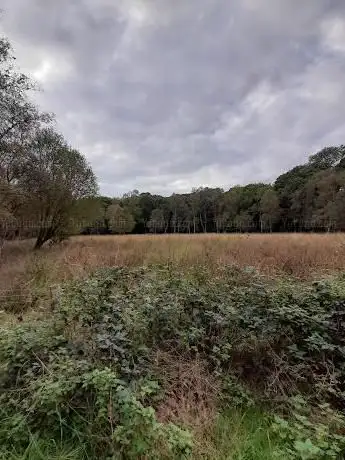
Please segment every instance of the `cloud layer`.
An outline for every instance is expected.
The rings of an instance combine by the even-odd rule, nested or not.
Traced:
[[[119,195],[131,189],[166,194],[189,191],[194,186],[220,186],[228,189],[232,185],[257,181],[271,181],[282,171],[306,159],[309,154],[326,145],[345,143],[345,3],[341,0],[232,0],[116,0],[3,0],[4,15],[0,24],[1,31],[8,36],[14,45],[21,68],[35,77],[45,90],[36,97],[43,108],[56,113],[60,129],[71,143],[85,153],[99,178],[102,193],[110,195]]]

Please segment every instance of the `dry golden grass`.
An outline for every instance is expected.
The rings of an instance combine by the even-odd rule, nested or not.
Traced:
[[[217,396],[219,392],[218,382],[211,376],[207,370],[207,365],[198,359],[192,359],[188,357],[177,356],[176,353],[170,353],[157,351],[155,358],[156,368],[158,375],[161,375],[165,396],[157,409],[157,415],[160,421],[177,423],[202,432],[210,428],[214,422],[217,414]]]
[[[68,279],[85,276],[91,271],[99,267],[120,266],[138,266],[161,263],[168,263],[182,270],[205,267],[212,271],[216,271],[226,265],[232,265],[242,267],[251,266],[270,276],[285,275],[298,277],[303,279],[321,275],[336,271],[345,270],[345,234],[294,234],[255,234],[147,235],[113,236],[79,236],[53,248],[47,248],[35,253],[32,251],[33,241],[16,241],[7,243],[0,261],[0,303],[11,302],[17,305],[20,298],[28,305],[36,306],[38,300],[50,296],[50,286]]]
[[[187,428],[192,431],[194,440],[193,458],[206,458],[205,453],[210,450],[209,446],[205,443],[205,439],[209,439],[209,435],[212,431],[215,425],[218,413],[217,408],[219,393],[219,383],[214,376],[211,375],[207,369],[207,364],[200,359],[187,357],[178,356],[175,352],[168,353],[168,352],[157,351],[155,358],[155,364],[157,375],[161,375],[161,382],[164,393],[164,397],[158,406],[156,412],[159,421],[166,423],[171,422]]]

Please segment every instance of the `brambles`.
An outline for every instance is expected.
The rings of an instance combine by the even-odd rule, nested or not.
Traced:
[[[153,408],[146,404],[147,398],[155,394],[159,388],[155,382],[145,379],[130,381],[122,379],[115,366],[111,368],[93,361],[91,355],[83,355],[77,345],[67,341],[58,325],[46,323],[36,328],[23,326],[8,334],[2,341],[1,355],[8,363],[2,384],[1,411],[3,422],[0,435],[4,447],[14,445],[17,450],[29,443],[30,435],[39,433],[43,439],[57,438],[69,443],[77,441],[85,446],[91,455],[113,455],[113,458],[137,458],[143,454],[155,458],[154,452],[158,450],[166,451],[169,458],[189,452],[192,445],[189,433],[172,424],[163,424],[158,422]]]
[[[281,454],[290,459],[337,459],[345,452],[345,435],[344,430],[345,422],[345,418],[343,414],[336,412],[326,403],[318,405],[314,411],[300,395],[291,399],[291,411],[289,420],[276,416],[274,417],[273,429],[283,441],[283,446],[281,449]]]
[[[49,317],[4,329],[0,339],[0,354],[3,365],[1,408],[4,421],[0,435],[7,449],[14,442],[16,449],[23,448],[33,435],[46,439],[59,437],[67,444],[81,442],[90,456],[109,455],[113,458],[178,458],[191,454],[193,427],[185,413],[179,420],[178,405],[196,410],[194,417],[198,417],[198,409],[213,411],[215,407],[244,407],[270,404],[271,409],[288,408],[275,422],[274,426],[282,440],[278,450],[284,459],[288,454],[294,458],[332,458],[344,449],[343,433],[339,431],[339,417],[335,409],[344,407],[344,365],[345,278],[339,277],[327,281],[297,284],[289,281],[268,281],[255,271],[224,269],[221,277],[209,277],[201,271],[188,277],[169,266],[162,265],[149,268],[116,268],[99,270],[87,279],[70,281],[61,286],[58,304]],[[308,399],[307,413],[300,416],[289,409],[288,398],[300,394]],[[212,388],[216,388],[214,400],[202,405],[197,401]],[[191,376],[184,369],[182,361],[198,363]],[[167,357],[174,355],[182,363],[174,369]],[[330,422],[314,422],[324,416],[326,408]],[[195,388],[194,395],[182,389],[184,385]],[[201,363],[205,379],[197,378]]]

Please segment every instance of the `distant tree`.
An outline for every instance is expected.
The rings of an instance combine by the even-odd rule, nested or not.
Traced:
[[[260,208],[261,214],[260,219],[261,227],[261,231],[269,230],[271,233],[274,225],[279,221],[280,216],[280,212],[279,199],[277,193],[272,189],[268,189],[262,194],[260,202]]]
[[[223,215],[224,223],[223,225],[229,230],[235,229],[235,220],[240,211],[240,206],[241,188],[240,186],[236,186],[224,193],[224,199],[223,197],[224,204]]]
[[[214,231],[216,228],[216,219],[221,201],[223,190],[219,188],[212,188],[207,187],[201,188],[197,191],[200,197],[199,202],[200,207],[199,218],[202,232]]]
[[[300,192],[308,181],[317,170],[313,164],[294,166],[292,169],[281,175],[277,178],[274,184],[274,188],[278,195],[281,210],[282,228],[284,230],[290,230],[292,225],[295,230],[296,228],[296,222],[301,220],[298,199],[296,199]]]
[[[252,217],[248,212],[245,211],[235,217],[234,225],[237,231],[244,232],[248,232],[253,230],[254,226],[253,218]]]
[[[225,226],[229,229],[235,230],[245,228],[245,221],[249,222],[246,228],[250,229],[252,231],[260,231],[260,218],[261,214],[260,205],[262,196],[271,187],[267,184],[258,183],[256,184],[250,184],[243,186],[236,186],[234,187],[224,194],[223,217],[226,222]]]
[[[151,214],[151,216],[147,224],[148,227],[150,231],[151,232],[155,233],[164,231],[166,223],[164,217],[164,213],[162,209],[154,209]]]
[[[135,221],[133,216],[129,210],[120,206],[117,202],[108,207],[106,216],[108,220],[109,229],[114,233],[123,234],[127,233],[131,233],[135,226]]]
[[[200,193],[201,189],[194,188],[188,196],[187,200],[189,209],[188,216],[188,220],[191,226],[193,233],[197,233],[201,227],[200,220],[201,212],[201,197]]]
[[[305,185],[295,192],[292,202],[292,210],[296,217],[306,229],[329,230],[338,227],[343,228],[345,206],[344,198],[345,176],[344,170],[333,168],[333,167],[320,171],[314,174]]]
[[[127,199],[132,198],[139,197],[140,194],[138,190],[136,189],[133,190],[128,192],[124,194],[123,195],[122,199]]]
[[[345,145],[337,146],[326,147],[321,150],[315,154],[311,155],[309,158],[309,165],[313,165],[319,169],[326,169],[337,166],[345,157]]]

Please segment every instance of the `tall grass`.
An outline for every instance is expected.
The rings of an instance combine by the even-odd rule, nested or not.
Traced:
[[[151,235],[107,236],[86,236],[74,237],[58,246],[33,253],[32,249],[33,241],[16,241],[6,243],[0,263],[0,310],[12,310],[17,312],[49,306],[54,296],[54,286],[68,279],[84,277],[94,270],[101,267],[122,266],[130,267],[166,263],[186,272],[204,266],[215,275],[220,274],[224,266],[254,267],[267,276],[289,276],[305,279],[317,277],[345,269],[345,234],[299,234],[251,234]]]
[[[278,445],[272,434],[268,426],[266,417],[258,410],[236,410],[222,413],[218,417],[215,424],[207,431],[195,435],[195,447],[191,460],[276,460],[275,449]],[[52,440],[36,439],[32,437],[31,441],[24,452],[8,451],[0,452],[0,460],[81,460],[87,458],[82,445],[66,446]]]
[[[206,434],[203,438],[199,438],[196,448],[195,459],[198,460],[204,459],[211,460],[272,460],[276,458],[276,453],[277,442],[272,436],[265,417],[259,410],[249,409],[251,410],[229,410],[221,414],[218,418],[212,431]]]
[[[75,237],[66,242],[51,249],[44,249],[38,253],[32,253],[33,241],[20,241],[8,242],[4,249],[0,265],[0,302],[8,301],[17,302],[24,299],[26,303],[35,302],[35,298],[47,287],[68,279],[86,276],[96,268],[114,266],[138,266],[162,263],[169,263],[184,270],[188,270],[202,265],[214,272],[226,265],[243,266],[252,266],[269,276],[286,275],[305,279],[345,269],[345,234],[295,234],[253,234],[151,235],[109,236],[91,236]]]
[[[38,440],[33,437],[24,452],[8,451],[0,452],[0,460],[80,460],[85,458],[82,446],[70,446],[60,445],[52,440],[48,441]]]

